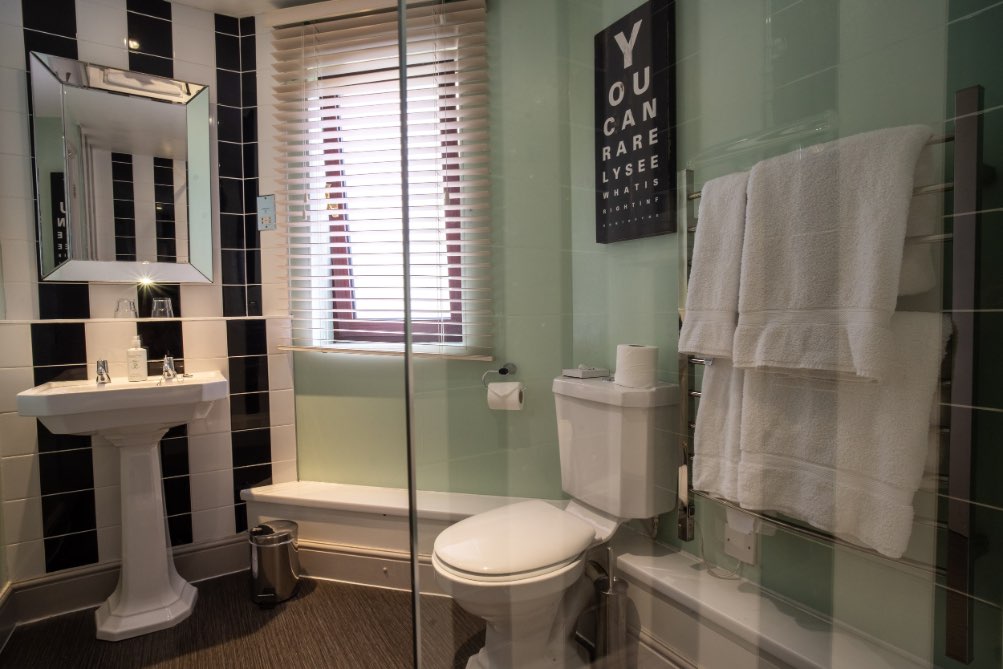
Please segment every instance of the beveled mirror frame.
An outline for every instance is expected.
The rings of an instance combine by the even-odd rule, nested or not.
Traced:
[[[29,56],[33,100],[38,96],[39,79],[52,76],[60,88],[61,95],[69,88],[82,88],[107,94],[110,103],[132,97],[185,107],[186,117],[188,176],[187,188],[189,263],[67,259],[47,272],[40,271],[42,281],[91,281],[111,283],[167,282],[182,283],[211,283],[213,274],[212,192],[211,185],[214,175],[210,155],[210,132],[211,120],[208,85],[186,82],[48,55],[31,52]],[[43,230],[42,208],[36,207],[37,234],[42,241]],[[33,163],[36,198],[40,192],[40,169]],[[45,268],[43,243],[39,243],[39,268]],[[64,129],[60,142],[65,142],[65,109],[61,106],[60,114]],[[67,242],[72,249],[73,239],[72,228],[67,224]],[[66,152],[64,143],[64,170],[70,171],[65,159]],[[135,82],[147,82],[146,89],[137,86]]]

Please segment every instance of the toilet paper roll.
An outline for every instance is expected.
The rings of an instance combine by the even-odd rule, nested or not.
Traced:
[[[654,386],[656,382],[658,347],[630,344],[622,344],[617,346],[616,367],[614,378],[615,383],[622,386],[634,388],[649,388]]]
[[[489,408],[493,410],[522,410],[524,401],[524,385],[520,382],[497,382],[488,384],[487,395],[487,400]]]

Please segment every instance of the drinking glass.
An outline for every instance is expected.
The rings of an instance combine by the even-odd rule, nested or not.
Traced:
[[[137,311],[136,302],[134,299],[124,298],[120,298],[117,302],[114,314],[114,318],[137,318]]]
[[[152,303],[151,318],[171,318],[174,316],[172,303],[170,298],[154,298]]]

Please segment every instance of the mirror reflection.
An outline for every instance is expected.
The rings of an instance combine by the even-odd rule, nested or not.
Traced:
[[[42,277],[51,280],[133,281],[143,276],[161,280],[206,281],[211,277],[211,233],[210,172],[208,146],[209,106],[206,86],[32,53],[31,76]]]

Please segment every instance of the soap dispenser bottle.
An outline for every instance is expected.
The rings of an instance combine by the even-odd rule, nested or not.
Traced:
[[[133,338],[132,347],[127,350],[127,375],[130,382],[146,380],[148,371],[147,362],[147,350],[141,347],[141,339],[138,335]]]

